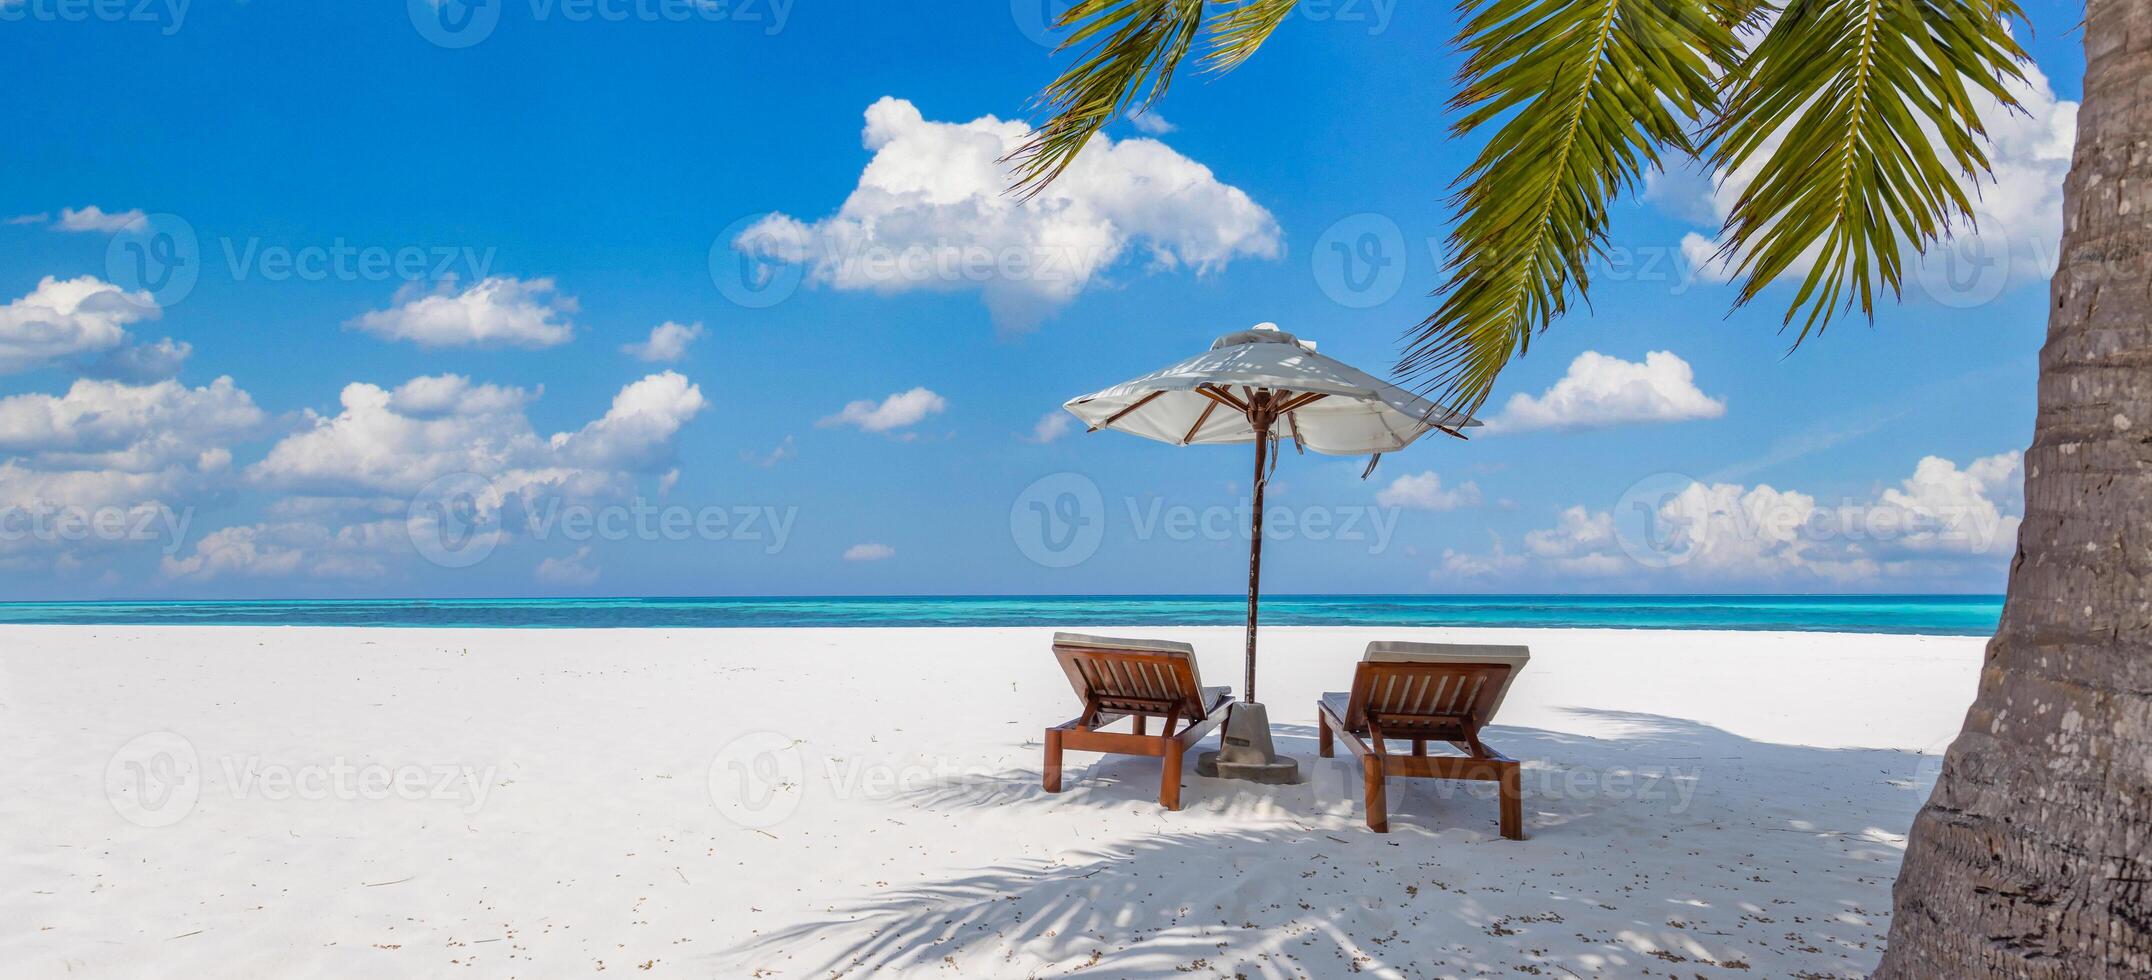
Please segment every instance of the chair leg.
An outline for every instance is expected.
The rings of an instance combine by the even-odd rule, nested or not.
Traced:
[[[1183,753],[1180,745],[1168,736],[1161,739],[1165,746],[1160,798],[1161,805],[1170,812],[1181,809],[1181,792]]]
[[[1147,717],[1141,714],[1136,714],[1133,720],[1133,730],[1135,735],[1142,736],[1147,735]]]
[[[1385,776],[1382,758],[1374,753],[1363,757],[1367,824],[1374,833],[1388,833]]]
[[[1412,755],[1416,757],[1425,757],[1427,753],[1427,743],[1425,738],[1414,738],[1412,741]]]
[[[1330,758],[1334,756],[1333,734],[1326,715],[1318,711],[1318,746],[1319,756],[1323,758]]]
[[[1521,774],[1519,765],[1512,763],[1503,766],[1499,783],[1500,809],[1500,824],[1502,836],[1512,840],[1525,840],[1522,823],[1521,804]]]
[[[1059,793],[1062,789],[1062,762],[1063,754],[1062,733],[1061,729],[1047,729],[1045,735],[1044,761],[1042,779],[1043,787],[1046,793]]]

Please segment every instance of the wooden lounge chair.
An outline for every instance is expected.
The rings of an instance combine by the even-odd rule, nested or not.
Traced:
[[[1222,721],[1231,699],[1229,687],[1203,688],[1192,648],[1186,643],[1056,633],[1052,648],[1083,707],[1082,716],[1046,730],[1043,787],[1048,793],[1062,790],[1062,753],[1066,749],[1164,758],[1164,768],[1159,801],[1168,810],[1180,809],[1182,755]],[[1133,734],[1099,731],[1124,716],[1133,716]],[[1146,724],[1152,716],[1163,719],[1157,735],[1148,734]]]
[[[1351,692],[1323,694],[1319,703],[1319,755],[1333,757],[1333,740],[1340,737],[1363,765],[1368,827],[1379,834],[1388,832],[1384,777],[1398,776],[1491,781],[1499,784],[1501,834],[1508,839],[1523,840],[1519,764],[1482,743],[1479,733],[1497,711],[1514,676],[1530,660],[1527,647],[1374,642],[1358,665]],[[1428,740],[1447,742],[1465,754],[1461,756],[1427,754]],[[1411,740],[1410,756],[1389,754],[1388,739]]]

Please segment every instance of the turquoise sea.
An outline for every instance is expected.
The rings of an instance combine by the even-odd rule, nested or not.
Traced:
[[[953,596],[945,597],[757,597],[276,601],[0,602],[0,623],[135,625],[154,624],[564,628],[573,627],[1077,626],[1237,625],[1243,621],[1245,599],[1237,596]],[[1984,636],[1995,632],[2002,596],[1928,595],[1812,596],[1783,595],[1667,596],[1515,595],[1511,596],[1281,595],[1264,597],[1262,621],[1267,625],[1564,627],[1829,631]]]

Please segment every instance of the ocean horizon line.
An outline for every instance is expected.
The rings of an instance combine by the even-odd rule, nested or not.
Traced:
[[[1225,594],[1060,595],[479,597],[384,599],[207,599],[0,601],[0,624],[151,625],[258,625],[549,628],[810,628],[814,627],[1229,626],[1244,622],[1246,596]],[[1264,597],[1261,621],[1268,626],[1595,628],[1849,632],[1990,636],[2000,618],[2002,596],[1965,593],[1822,594],[1708,593],[1662,594],[1435,594],[1281,593]]]

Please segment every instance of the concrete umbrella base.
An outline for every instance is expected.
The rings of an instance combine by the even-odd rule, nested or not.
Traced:
[[[1221,736],[1222,750],[1202,752],[1198,757],[1196,769],[1201,776],[1246,780],[1264,784],[1285,785],[1297,784],[1301,781],[1298,763],[1294,758],[1279,756],[1274,750],[1265,706],[1259,703],[1237,702],[1231,705]]]

